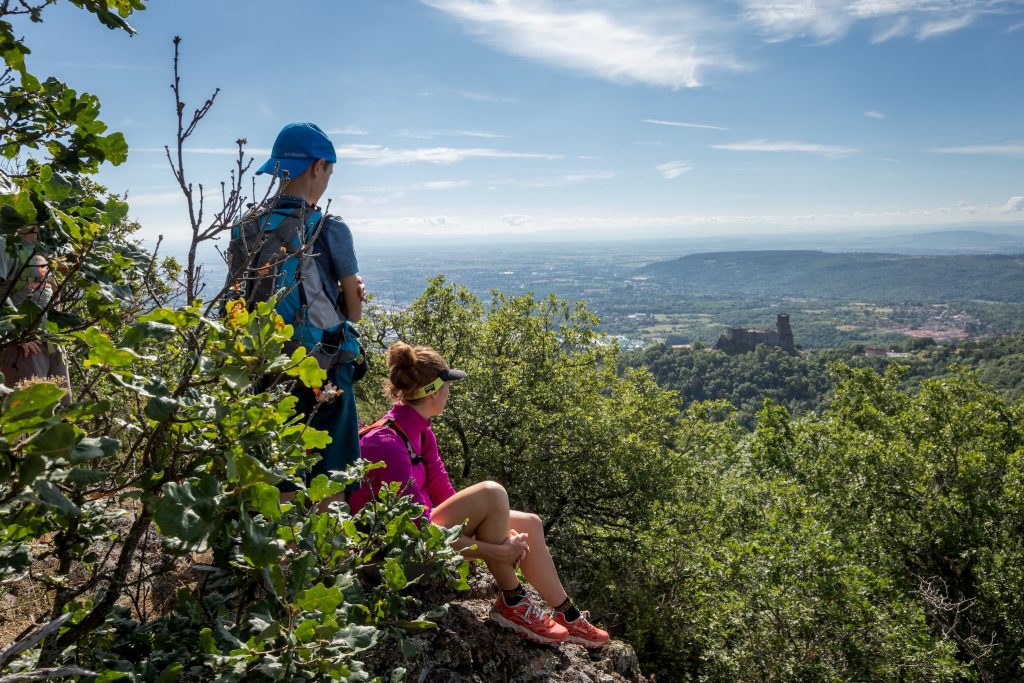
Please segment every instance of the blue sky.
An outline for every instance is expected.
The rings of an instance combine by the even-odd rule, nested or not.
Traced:
[[[452,235],[572,231],[579,236],[684,236],[986,223],[1021,224],[1024,212],[1024,0],[746,0],[703,2],[676,0],[304,0],[155,0],[131,21],[139,33],[133,37],[103,29],[91,16],[64,4],[47,10],[43,25],[17,25],[33,49],[29,66],[38,75],[52,74],[101,97],[105,121],[125,133],[132,150],[127,164],[103,170],[99,179],[115,191],[126,192],[147,237],[162,233],[170,243],[184,238],[185,211],[161,150],[174,136],[171,78],[172,35],[182,35],[183,92],[195,108],[216,86],[222,89],[213,110],[190,143],[187,166],[194,181],[214,188],[232,167],[232,141],[244,136],[257,163],[262,162],[280,125],[293,120],[313,120],[331,133],[340,157],[327,197],[360,239],[435,234]]]

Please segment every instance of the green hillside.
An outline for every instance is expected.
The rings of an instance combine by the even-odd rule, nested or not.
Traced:
[[[816,251],[750,251],[695,254],[672,260],[650,264],[636,271],[636,276],[646,276],[667,285],[698,292],[881,301],[942,301],[975,299],[1003,302],[1024,301],[1024,256],[990,255],[923,256],[868,253],[828,253]]]
[[[683,407],[699,401],[726,400],[735,408],[738,422],[752,430],[766,398],[781,405],[794,415],[824,412],[831,402],[837,376],[832,365],[838,362],[854,368],[869,368],[882,375],[892,365],[904,366],[907,370],[900,387],[915,392],[926,379],[952,376],[955,365],[973,368],[987,385],[1000,392],[1010,401],[1020,401],[1024,396],[1024,335],[1017,334],[980,340],[965,340],[957,344],[937,345],[927,339],[913,339],[895,347],[904,353],[891,357],[866,356],[862,345],[807,351],[798,356],[790,356],[778,349],[760,345],[753,352],[734,355],[703,349],[677,348],[661,344],[624,356],[624,366],[649,369],[660,387],[678,392]]]

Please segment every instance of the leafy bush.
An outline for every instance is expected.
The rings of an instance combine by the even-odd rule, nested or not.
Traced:
[[[105,160],[119,163],[126,154],[121,134],[105,135],[95,98],[77,93],[51,78],[42,84],[24,70],[24,53],[9,24],[0,22],[7,64],[21,79],[4,94],[7,127],[0,142],[7,158],[18,158],[24,148],[41,150],[0,199],[0,227],[12,252],[19,248],[17,229],[38,224],[41,239],[34,250],[59,266],[49,311],[27,302],[18,311],[6,304],[0,319],[0,343],[7,345],[33,338],[68,346],[74,367],[74,404],[59,405],[66,390],[44,379],[0,390],[0,582],[43,588],[45,610],[0,655],[0,670],[42,679],[99,673],[97,680],[368,680],[357,657],[382,639],[431,626],[441,612],[426,613],[406,591],[412,584],[439,579],[464,587],[468,566],[449,546],[460,529],[444,530],[417,521],[423,510],[389,490],[354,517],[339,499],[345,486],[362,476],[358,468],[329,479],[321,475],[285,502],[274,484],[286,479],[298,482],[313,460],[308,450],[324,446],[329,438],[296,415],[290,383],[319,387],[326,375],[302,350],[283,354],[292,331],[266,301],[250,311],[242,301],[228,302],[223,320],[210,315],[222,302],[200,300],[201,274],[192,258],[184,268],[141,251],[131,240],[126,206],[83,176]],[[240,161],[231,196],[209,227],[193,223],[193,245],[226,229],[243,200],[240,191],[245,166]],[[143,3],[134,0],[116,3],[76,2],[111,27],[131,30],[123,20]],[[162,580],[185,585],[164,609],[147,609],[145,589]],[[22,3],[0,11],[39,20],[44,7]],[[177,135],[180,147],[202,115]],[[192,201],[182,168],[173,169]]]

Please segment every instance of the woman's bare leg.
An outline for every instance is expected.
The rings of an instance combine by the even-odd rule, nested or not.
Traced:
[[[507,493],[501,485],[491,481],[484,481],[469,487],[458,492],[433,509],[430,520],[439,525],[449,527],[467,522],[464,533],[486,543],[501,544],[507,539],[509,530],[509,505]],[[519,584],[513,564],[487,561],[487,566],[502,590],[511,590]]]
[[[550,606],[558,606],[566,600],[567,594],[562,585],[545,539],[542,521],[535,514],[512,510],[510,514],[510,527],[519,532],[528,534],[530,550],[520,564],[524,575],[531,585]]]

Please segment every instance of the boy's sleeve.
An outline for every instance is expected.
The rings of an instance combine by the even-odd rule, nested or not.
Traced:
[[[324,227],[324,233],[329,249],[335,276],[339,279],[358,273],[358,265],[354,249],[353,239],[350,228],[339,218],[335,216],[327,216]]]

